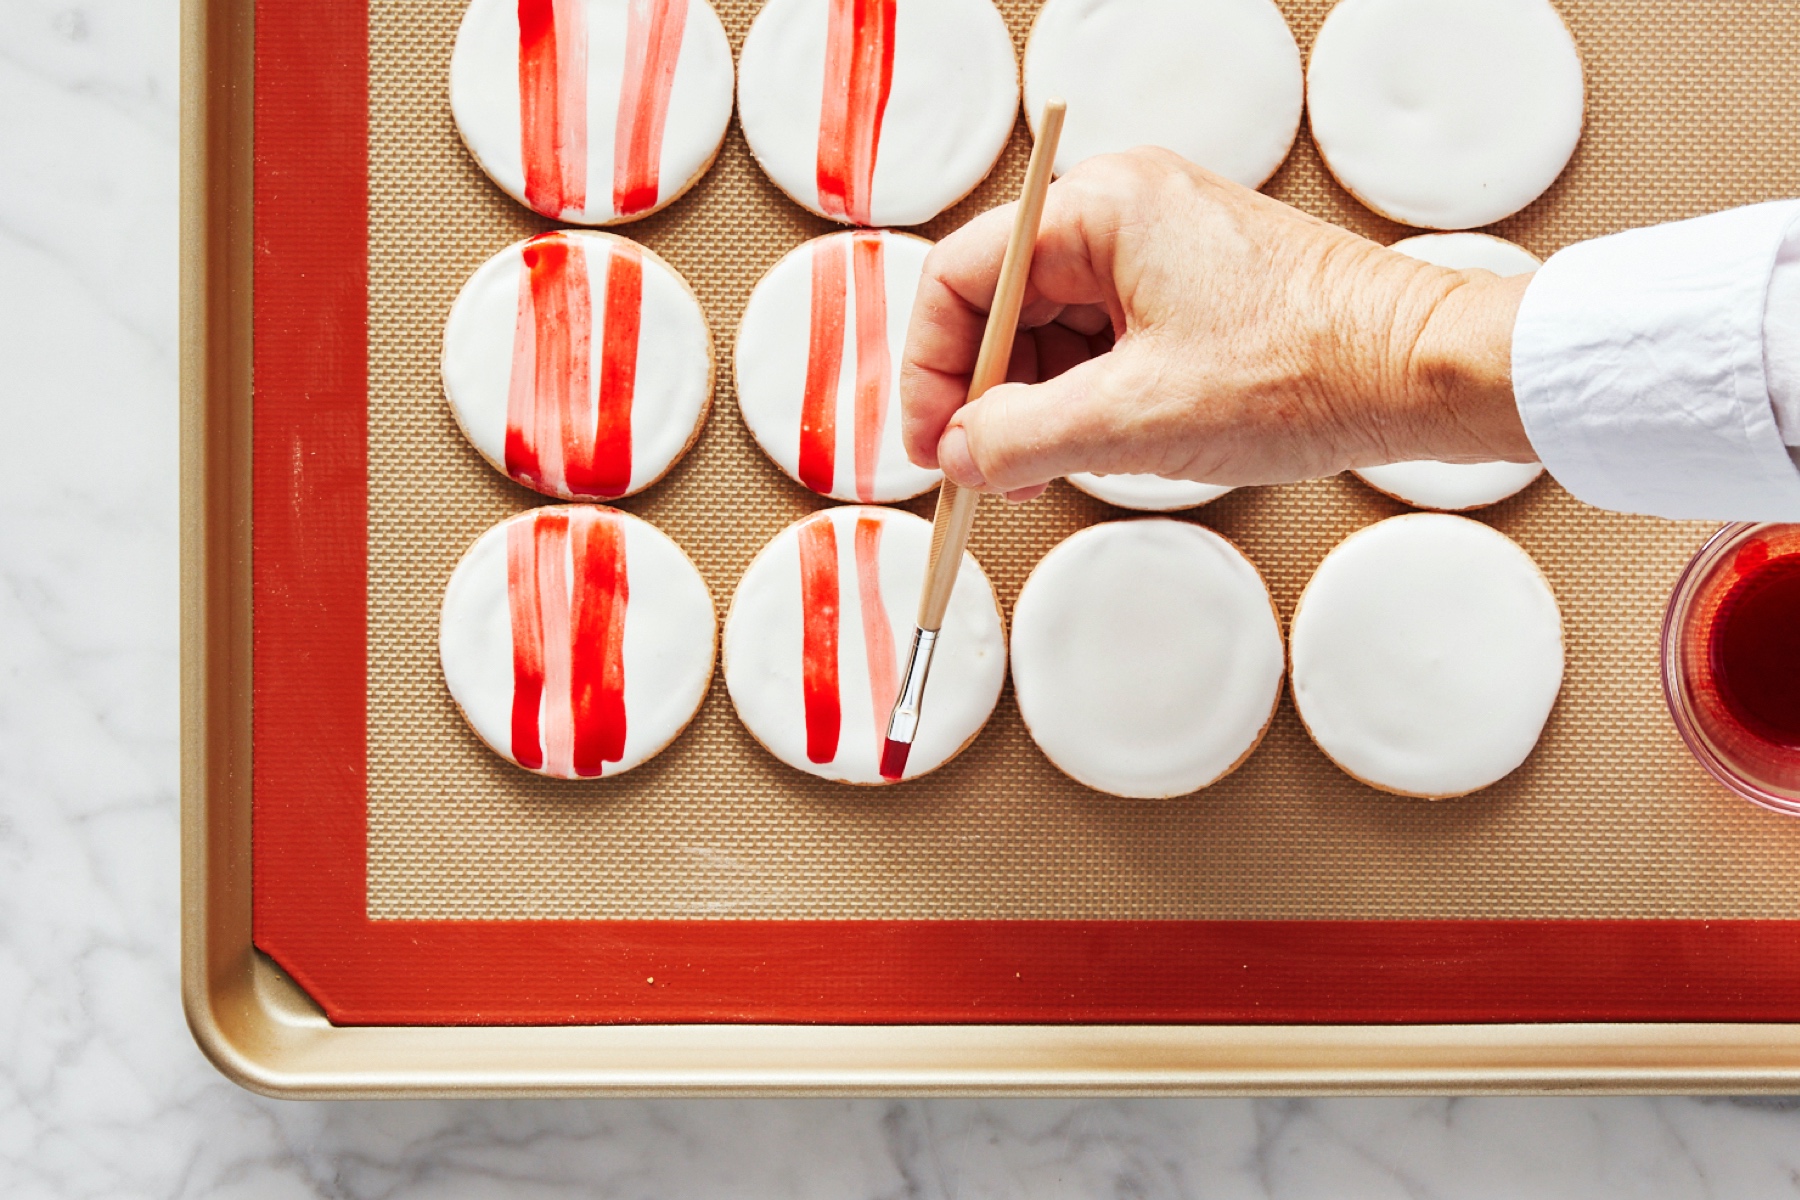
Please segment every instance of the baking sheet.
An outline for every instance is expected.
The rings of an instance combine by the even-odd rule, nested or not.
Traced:
[[[370,7],[369,236],[368,915],[376,920],[706,918],[1058,918],[1797,917],[1800,903],[1786,876],[1800,846],[1800,824],[1767,816],[1713,786],[1682,748],[1665,715],[1656,679],[1655,637],[1666,592],[1706,527],[1605,514],[1578,504],[1547,480],[1482,516],[1522,543],[1543,566],[1563,606],[1569,650],[1566,686],[1537,753],[1516,775],[1476,797],[1436,804],[1385,797],[1351,781],[1311,747],[1285,699],[1265,744],[1230,780],[1185,800],[1116,801],[1067,781],[1031,746],[1008,694],[986,732],[964,756],[928,779],[875,793],[825,784],[775,762],[738,725],[720,679],[692,728],[662,757],[618,779],[571,783],[531,777],[494,757],[467,731],[444,690],[436,659],[437,602],[458,555],[490,524],[543,500],[497,475],[461,440],[441,395],[436,364],[443,317],[458,287],[491,252],[545,226],[489,184],[464,153],[449,117],[444,80],[462,0],[372,0]],[[1544,200],[1494,230],[1540,253],[1610,230],[1800,191],[1800,91],[1790,83],[1800,25],[1782,4],[1586,0],[1561,4],[1587,62],[1588,128],[1570,170]],[[735,126],[713,171],[670,211],[619,230],[664,254],[697,289],[720,354],[719,394],[701,443],[660,485],[621,504],[662,527],[696,559],[722,615],[741,569],[776,530],[821,503],[766,462],[743,428],[731,390],[730,353],[737,320],[755,278],[796,243],[832,228],[781,197],[754,166]],[[1315,564],[1341,535],[1403,509],[1348,478],[1241,491],[1191,515],[1236,540],[1264,571],[1285,619]],[[1008,606],[1039,556],[1068,533],[1115,511],[1060,484],[1029,506],[985,505],[972,546]],[[1383,242],[1411,233],[1370,215],[1328,181],[1304,133],[1270,192]],[[1021,126],[996,172],[972,197],[920,231],[935,238],[1015,192],[1026,155]],[[1305,52],[1329,3],[1310,0],[1282,5]],[[758,5],[740,0],[717,6],[736,47]],[[1001,4],[1021,48],[1033,4]]]

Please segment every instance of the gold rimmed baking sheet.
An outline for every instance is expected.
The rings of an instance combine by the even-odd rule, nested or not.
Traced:
[[[457,288],[491,252],[545,226],[485,181],[459,143],[446,103],[447,61],[464,0],[370,0],[368,907],[373,919],[852,918],[1800,917],[1787,873],[1800,852],[1800,828],[1727,796],[1689,759],[1666,718],[1656,675],[1656,635],[1667,591],[1707,527],[1606,514],[1580,505],[1547,480],[1482,515],[1533,553],[1556,589],[1568,632],[1568,681],[1538,750],[1518,773],[1476,797],[1435,804],[1384,797],[1351,781],[1310,746],[1286,700],[1262,748],[1230,779],[1187,800],[1115,801],[1066,780],[1030,744],[1009,694],[973,748],[933,777],[883,792],[836,787],[781,766],[743,732],[718,679],[695,724],[660,758],[615,780],[567,784],[533,777],[493,757],[468,731],[445,692],[435,655],[438,602],[457,557],[489,525],[542,499],[500,477],[461,439],[442,396],[437,364],[442,322]],[[1544,199],[1494,230],[1543,255],[1582,237],[1798,191],[1800,21],[1781,0],[1566,0],[1560,5],[1584,54],[1589,92],[1586,135],[1567,173]],[[660,485],[621,504],[672,535],[699,564],[722,616],[742,568],[775,531],[822,502],[785,478],[753,445],[737,412],[729,361],[737,319],[758,275],[798,242],[833,228],[784,199],[754,166],[735,124],[717,164],[687,198],[623,232],[665,255],[697,289],[717,341],[720,392],[700,444]],[[1235,540],[1265,572],[1285,619],[1315,564],[1342,535],[1402,509],[1348,478],[1237,492],[1191,515]],[[984,506],[972,546],[1009,607],[1030,567],[1064,535],[1116,512],[1060,484],[1035,503]],[[1270,193],[1386,243],[1413,232],[1374,217],[1328,180],[1304,132]],[[1016,191],[1026,150],[1021,126],[996,171],[973,195],[920,232],[937,238]],[[1306,53],[1329,0],[1291,0],[1282,5]],[[716,4],[736,47],[756,3]],[[1000,3],[1021,50],[1034,3]]]

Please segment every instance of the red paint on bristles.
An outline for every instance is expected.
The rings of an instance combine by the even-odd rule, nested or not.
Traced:
[[[885,740],[880,765],[880,775],[885,779],[891,781],[900,781],[903,777],[911,745],[889,738]]]

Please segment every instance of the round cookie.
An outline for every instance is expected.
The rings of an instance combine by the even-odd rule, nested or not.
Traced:
[[[1550,587],[1530,557],[1506,536],[1471,519],[1436,513],[1402,515],[1365,528],[1343,540],[1321,563],[1297,604],[1290,630],[1291,680],[1297,711],[1317,746],[1345,771],[1370,786],[1401,795],[1441,799],[1488,787],[1519,767],[1534,747],[1561,687],[1564,661],[1560,614]]]
[[[1298,132],[1304,89],[1300,53],[1284,18],[1272,0],[1047,0],[1034,22],[1024,56],[1025,111],[1034,128],[1046,97],[1062,96],[1069,107],[1054,169],[1061,175],[1086,158],[1148,144],[1165,147],[1206,168],[1248,187],[1261,187],[1285,159]]]
[[[1035,742],[1058,768],[1088,787],[1124,797],[1159,798],[1183,795],[1212,784],[1236,768],[1258,744],[1276,709],[1284,665],[1279,623],[1267,588],[1255,566],[1224,538],[1203,526],[1164,517],[1104,523],[1079,531],[1051,550],[1032,572],[1015,603],[1011,643],[1013,679],[1020,712]]]
[[[1307,103],[1312,134],[1328,170],[1361,202],[1391,220],[1424,228],[1461,229],[1490,224],[1523,208],[1548,189],[1566,165],[1581,135],[1584,101],[1581,61],[1568,30],[1549,0],[1342,0],[1326,18],[1315,41],[1307,74]]]
[[[1355,473],[1372,488],[1413,507],[1445,511],[1464,511],[1494,504],[1524,489],[1543,473],[1542,464],[1502,462],[1453,464],[1424,460],[1355,469]],[[1388,248],[1416,259],[1457,270],[1487,270],[1504,277],[1533,272],[1542,262],[1518,245],[1490,235],[1467,232],[1423,235],[1398,242]]]
[[[471,0],[457,35],[450,71],[451,110],[462,138],[483,171],[510,196],[552,220],[599,226],[638,219],[669,205],[705,173],[719,150],[732,110],[733,70],[730,46],[718,16],[705,0]]]
[[[791,251],[766,273],[753,290],[740,324],[735,350],[737,394],[744,421],[763,450],[790,477],[817,492],[841,500],[882,504],[914,497],[938,485],[942,473],[911,464],[901,441],[898,380],[912,305],[930,243],[910,235],[884,231],[847,231],[815,239]]]
[[[1354,473],[1373,489],[1414,508],[1450,512],[1462,512],[1489,506],[1520,492],[1543,474],[1541,463],[1490,462],[1486,463],[1450,464],[1425,459],[1356,469]]]
[[[683,279],[663,260],[635,242],[606,233],[570,230],[545,234],[508,247],[482,265],[459,292],[446,324],[441,362],[445,393],[464,435],[489,463],[521,484],[564,499],[607,499],[636,493],[658,481],[697,439],[711,404],[715,371],[711,337],[699,303]]]
[[[440,659],[450,693],[477,735],[500,756],[540,774],[567,779],[616,775],[653,757],[671,742],[694,716],[711,683],[717,622],[710,596],[696,568],[676,544],[653,526],[624,512],[596,505],[538,507],[505,520],[482,535],[460,560],[445,591],[439,633]]]
[[[1193,508],[1210,502],[1231,491],[1231,487],[1165,478],[1148,474],[1122,474],[1104,475],[1077,473],[1067,477],[1068,482],[1078,490],[1115,506],[1139,511],[1166,512]]]
[[[925,222],[969,193],[992,169],[1011,133],[1019,104],[1018,73],[1010,35],[998,11],[986,0],[769,0],[751,26],[740,55],[738,99],[739,121],[751,151],[770,179],[801,206],[834,220],[866,226],[908,226]]]
[[[1502,277],[1510,277],[1535,272],[1543,262],[1521,246],[1500,237],[1478,232],[1450,232],[1418,235],[1394,243],[1387,248],[1413,259],[1456,270],[1485,270]]]
[[[932,524],[903,510],[848,505],[815,513],[781,532],[754,558],[737,588],[724,628],[724,675],[733,704],[748,731],[782,762],[825,779],[856,784],[883,785],[879,762],[891,710],[905,666],[931,541]],[[954,757],[982,730],[998,699],[1005,676],[1005,638],[996,596],[978,563],[965,553],[931,667],[919,730],[905,769],[908,779],[928,773]]]

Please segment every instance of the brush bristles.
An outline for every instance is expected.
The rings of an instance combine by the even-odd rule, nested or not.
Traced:
[[[890,781],[898,781],[903,778],[906,764],[911,747],[910,743],[900,742],[890,738],[885,740],[879,768],[881,777]]]

